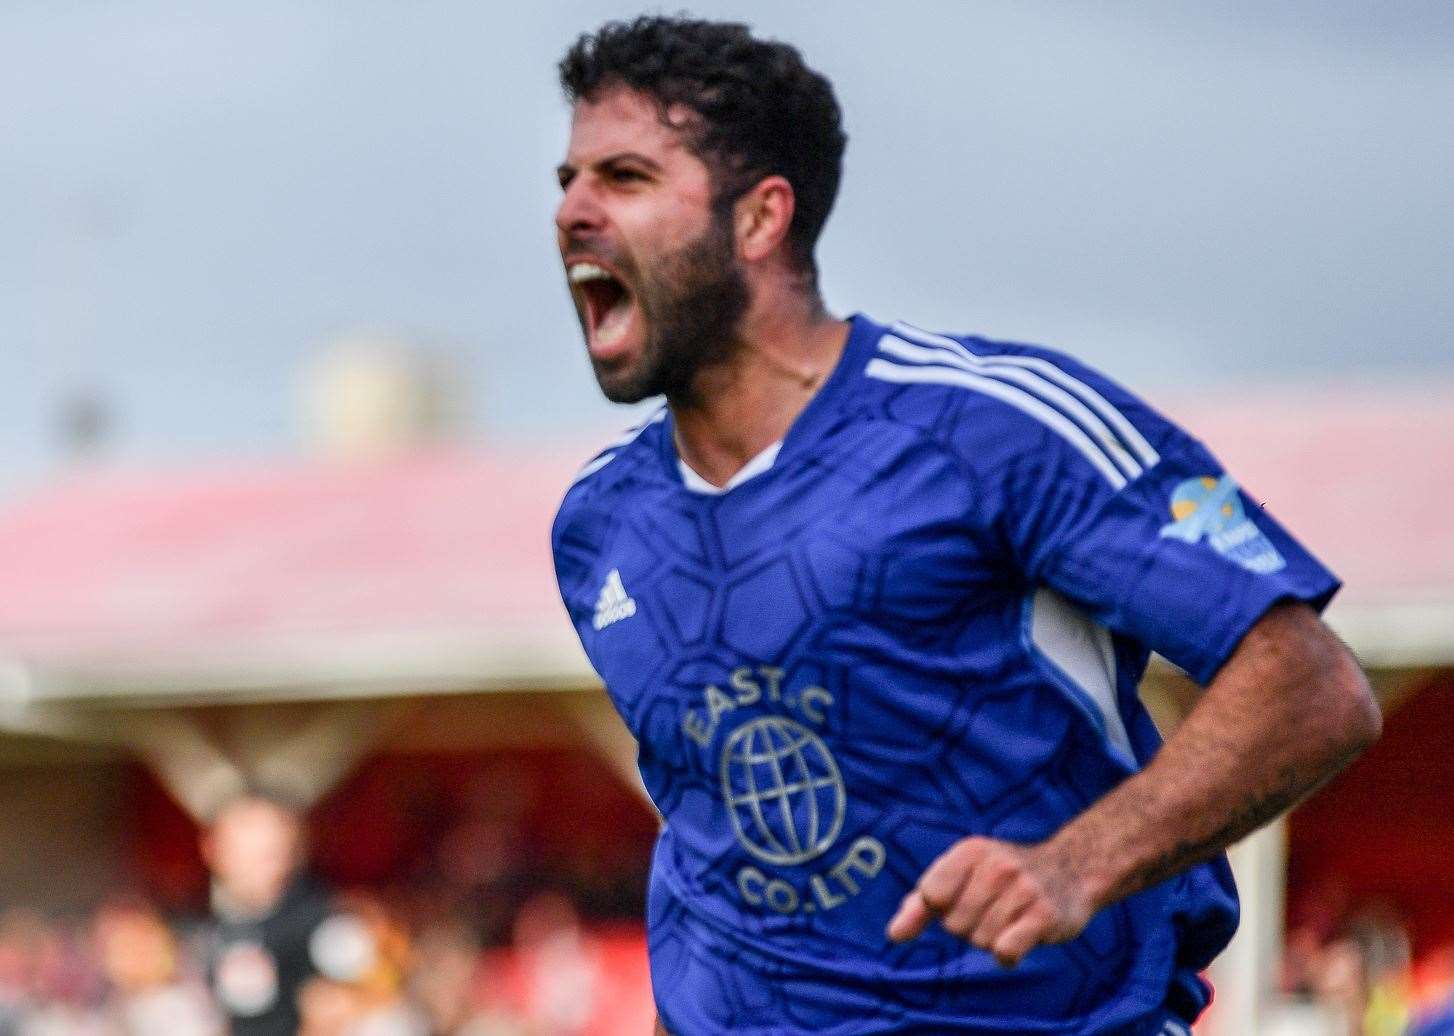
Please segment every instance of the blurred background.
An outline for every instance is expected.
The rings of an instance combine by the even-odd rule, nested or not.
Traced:
[[[576,34],[636,9],[586,1],[506,8],[461,2],[196,5],[13,0],[0,7],[0,905],[0,1036],[294,1033],[324,1036],[646,1033],[652,1016],[640,922],[644,873],[657,822],[634,777],[634,747],[600,692],[556,600],[547,547],[548,520],[574,470],[633,415],[599,401],[564,287],[550,223],[568,124],[553,65]],[[1278,3],[839,3],[698,2],[691,9],[789,40],[836,83],[850,135],[845,184],[819,253],[830,307],[1061,347],[1114,374],[1191,428],[1348,583],[1328,617],[1367,665],[1388,714],[1384,741],[1305,805],[1233,851],[1245,901],[1242,933],[1212,971],[1219,996],[1200,1033],[1436,1033],[1454,985],[1454,197],[1454,8],[1442,3]],[[1144,692],[1167,730],[1194,702],[1194,688],[1160,664]]]

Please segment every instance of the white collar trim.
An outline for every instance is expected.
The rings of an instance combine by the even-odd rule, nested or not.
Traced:
[[[720,495],[765,472],[772,467],[783,445],[783,440],[778,440],[756,455],[734,474],[724,486],[718,487],[709,482],[687,465],[685,461],[678,457],[678,467],[685,487],[690,491],[706,495]]]

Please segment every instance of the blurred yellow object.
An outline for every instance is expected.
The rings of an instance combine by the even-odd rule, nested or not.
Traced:
[[[1370,991],[1363,1021],[1363,1036],[1403,1036],[1407,1031],[1412,1016],[1402,981],[1387,980],[1375,984]]]

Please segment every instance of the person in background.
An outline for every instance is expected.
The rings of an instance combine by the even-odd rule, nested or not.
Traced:
[[[522,905],[515,919],[513,937],[518,971],[516,989],[519,1011],[530,1032],[559,1036],[583,1036],[600,1030],[601,962],[593,938],[584,930],[576,907],[564,893],[542,890]]]
[[[187,974],[174,933],[153,907],[143,901],[117,901],[103,905],[92,922],[93,951],[107,982],[106,1013],[118,1036],[224,1036],[223,1023],[198,976]]]
[[[298,1036],[432,1036],[426,1014],[408,999],[405,984],[412,963],[413,945],[407,926],[382,900],[368,893],[355,892],[339,899],[332,915],[317,928],[310,942],[311,962],[319,973],[305,983],[298,998],[302,1024]]]
[[[329,898],[326,892],[302,872],[306,853],[300,812],[278,799],[254,791],[234,799],[220,809],[202,838],[202,854],[212,878],[211,905],[213,923],[208,942],[208,973],[216,999],[230,1022],[232,1036],[294,1036],[299,1027],[298,990],[317,971],[310,957],[310,939],[329,913]]]
[[[483,1026],[471,1026],[476,1014],[476,988],[481,972],[481,954],[478,941],[466,926],[458,923],[436,922],[423,930],[417,940],[408,982],[412,999],[425,1012],[433,1036],[477,1036]]]
[[[100,1008],[102,981],[85,952],[84,942],[74,925],[24,909],[9,911],[0,921],[0,1033],[4,1036],[114,1036]]]
[[[21,1022],[32,1006],[35,973],[39,947],[47,932],[43,918],[30,911],[12,908],[0,916],[0,1036],[17,1036]]]

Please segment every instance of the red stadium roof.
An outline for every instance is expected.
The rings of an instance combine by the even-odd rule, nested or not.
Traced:
[[[554,508],[582,460],[583,451],[523,454],[455,448],[369,462],[284,461],[267,464],[215,463],[193,470],[75,474],[0,511],[0,654],[69,674],[33,690],[40,696],[69,697],[101,682],[127,695],[295,686],[310,697],[326,684],[345,694],[398,687],[419,690],[584,680],[590,677],[554,590],[548,538]]]
[[[548,545],[549,522],[564,488],[593,446],[560,451],[457,448],[373,462],[216,463],[190,470],[75,473],[0,509],[0,653],[14,662],[32,699],[86,697],[342,695],[583,684],[591,679],[555,594]],[[1402,664],[1454,660],[1454,411],[1449,392],[1344,392],[1299,399],[1268,395],[1173,401],[1166,409],[1209,443],[1245,485],[1344,577],[1348,586],[1331,616],[1368,660]]]

